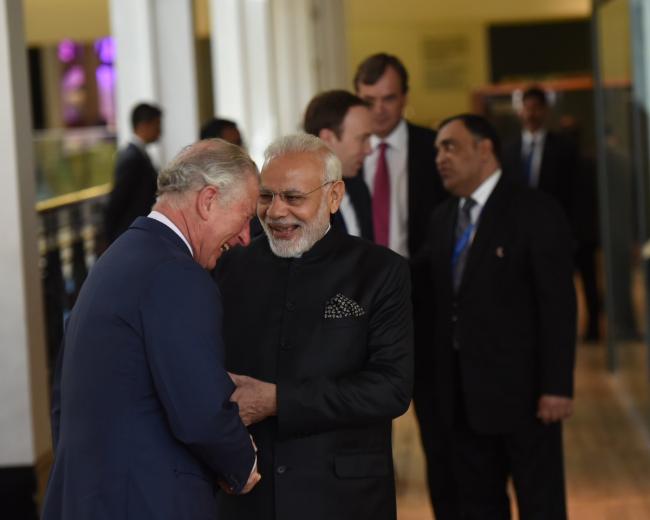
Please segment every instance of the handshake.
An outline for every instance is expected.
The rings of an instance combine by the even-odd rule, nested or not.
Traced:
[[[228,373],[236,386],[230,400],[238,404],[240,418],[245,425],[249,426],[276,414],[277,408],[276,385],[259,380],[251,377]],[[257,457],[255,463],[245,486],[239,494],[245,494],[251,491],[260,480],[261,476],[257,469]],[[225,492],[232,494],[232,488],[222,481],[218,483]],[[251,436],[251,441],[257,454],[257,448]]]

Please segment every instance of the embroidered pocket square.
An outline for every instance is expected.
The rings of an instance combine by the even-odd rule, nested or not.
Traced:
[[[335,319],[355,317],[360,317],[365,315],[364,309],[356,302],[350,298],[340,293],[328,300],[325,306],[324,319]]]

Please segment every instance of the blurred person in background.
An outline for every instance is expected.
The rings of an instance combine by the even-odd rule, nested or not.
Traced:
[[[131,119],[133,135],[129,143],[118,154],[115,167],[113,188],[110,194],[105,215],[105,233],[107,241],[111,243],[128,228],[137,217],[147,215],[155,202],[156,194],[157,172],[146,149],[148,145],[157,141],[161,137],[162,117],[162,110],[157,106],[145,103],[140,103],[132,110]]]

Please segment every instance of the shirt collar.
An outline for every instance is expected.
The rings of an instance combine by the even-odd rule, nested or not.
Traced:
[[[528,130],[523,130],[522,135],[522,140],[525,144],[529,145],[534,138],[536,143],[539,143],[544,141],[546,134],[546,129],[542,128],[535,132],[531,132]]]
[[[188,248],[192,256],[194,256],[192,248],[188,241],[177,226],[165,215],[159,212],[154,210],[149,213],[148,217],[158,221],[167,226],[173,231],[181,238]]]
[[[140,149],[144,151],[146,151],[146,144],[138,135],[134,134],[133,135],[131,139],[131,143],[138,147]]]
[[[373,134],[370,138],[371,149],[375,150],[381,142],[386,142],[389,146],[389,148],[400,149],[405,149],[408,141],[408,129],[406,121],[402,119],[389,135],[385,138],[381,138]]]
[[[501,176],[501,169],[497,169],[486,179],[479,186],[470,196],[477,204],[480,208],[484,207],[488,199],[499,180]],[[461,198],[460,203],[464,202],[464,198]]]

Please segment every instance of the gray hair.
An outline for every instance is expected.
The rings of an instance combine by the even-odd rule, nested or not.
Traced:
[[[264,164],[263,168],[267,166],[269,162],[279,157],[294,153],[311,153],[319,156],[323,163],[325,170],[322,182],[333,182],[342,180],[342,169],[341,162],[332,150],[319,138],[309,134],[304,133],[287,135],[279,138],[272,142],[266,149],[264,153]]]
[[[221,139],[206,139],[183,148],[169,164],[160,172],[157,182],[158,189],[157,194],[159,198],[166,195],[181,196],[191,191],[196,191],[208,185],[214,186],[219,189],[221,203],[228,204],[249,175],[257,175],[258,171],[256,165],[244,150],[238,146],[229,143]]]

